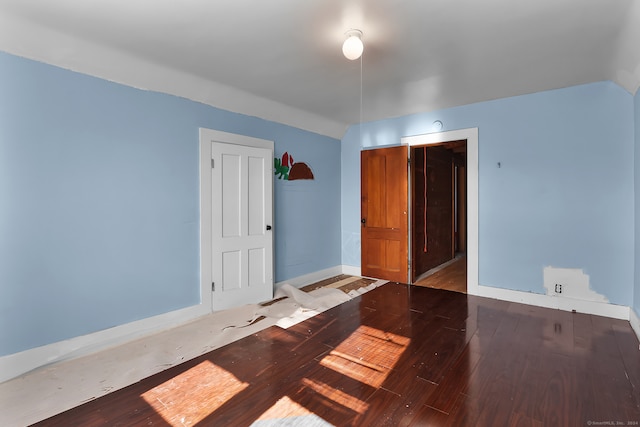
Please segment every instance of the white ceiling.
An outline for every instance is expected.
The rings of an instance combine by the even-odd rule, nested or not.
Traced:
[[[638,0],[353,0],[0,0],[0,50],[141,88],[175,94],[229,110],[273,120],[339,138],[350,124],[426,111],[591,82],[612,79],[634,95],[640,83],[640,5]],[[362,62],[345,60],[340,51],[345,32],[352,27],[363,30],[365,50]],[[362,93],[359,85],[362,64]]]

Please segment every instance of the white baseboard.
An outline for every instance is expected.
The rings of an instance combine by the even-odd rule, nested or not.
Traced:
[[[209,309],[201,304],[143,319],[94,333],[0,357],[0,382],[14,378],[32,370],[61,361],[83,356],[116,345],[189,322],[201,316],[209,314]],[[476,295],[485,297],[555,309],[598,315],[630,321],[632,327],[640,340],[640,321],[636,313],[629,307],[597,302],[586,301],[484,286],[478,286]],[[313,283],[341,274],[361,276],[361,267],[340,265],[276,283],[276,289],[286,283],[298,288]]]
[[[630,320],[630,307],[600,302],[581,300],[563,297],[559,297],[543,294],[539,294],[485,286],[478,286],[478,291],[476,295],[490,298],[531,305],[548,308],[558,309],[566,311],[575,311],[581,313],[596,315],[625,320]]]
[[[631,326],[639,340],[640,340],[640,319],[634,309],[631,308],[630,311],[629,319]]]
[[[342,270],[342,274],[357,276],[362,276],[361,271],[361,267],[356,267],[347,265],[343,265],[341,266]]]
[[[12,354],[0,357],[0,382],[15,378],[32,370],[58,362],[83,356],[106,348],[124,343],[147,335],[178,326],[210,313],[210,308],[201,304],[143,319],[104,330]],[[275,284],[276,288],[286,283],[300,287],[344,273],[341,265],[301,276]]]
[[[188,322],[209,313],[208,309],[200,304],[189,307],[139,320],[104,330],[12,354],[0,357],[0,382],[17,377],[32,370],[58,362],[87,355],[106,348],[117,345]]]

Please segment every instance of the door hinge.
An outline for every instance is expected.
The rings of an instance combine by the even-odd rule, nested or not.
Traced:
[[[212,292],[216,291],[215,290],[215,282],[212,282]]]
[[[214,159],[211,159],[211,168],[214,168]]]

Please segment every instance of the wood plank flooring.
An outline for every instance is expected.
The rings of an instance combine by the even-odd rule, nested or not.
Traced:
[[[351,290],[356,290],[376,282],[376,279],[365,278],[342,274],[344,275],[338,275],[300,288],[301,291],[310,292],[317,289],[329,287],[330,288],[336,288],[348,294]],[[344,282],[348,282],[348,283],[340,285]]]
[[[444,267],[432,272],[428,272],[424,275],[418,278],[414,284],[415,285],[447,290],[464,293],[467,292],[466,286],[467,280],[467,260],[466,256],[462,256],[455,259]]]
[[[299,425],[328,426],[549,426],[640,425],[640,357],[638,342],[628,322],[584,314],[578,314],[477,297],[444,290],[388,283],[286,330],[274,326],[37,424],[43,426],[246,426]]]

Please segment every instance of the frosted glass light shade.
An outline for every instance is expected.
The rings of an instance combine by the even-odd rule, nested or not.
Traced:
[[[352,30],[347,33],[347,38],[343,44],[342,50],[345,57],[350,60],[354,60],[359,58],[363,52],[363,43],[361,38],[362,34],[359,30]]]

